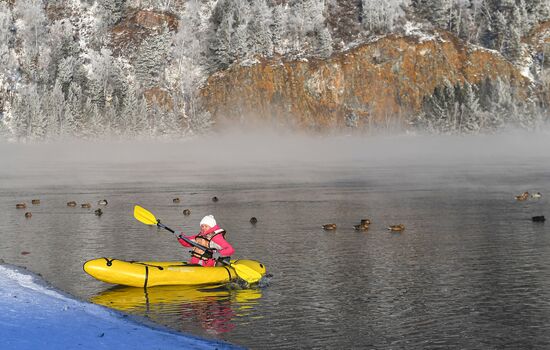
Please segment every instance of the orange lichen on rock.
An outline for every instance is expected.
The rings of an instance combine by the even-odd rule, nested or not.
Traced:
[[[174,103],[173,99],[168,90],[162,89],[158,87],[154,87],[144,91],[144,96],[148,104],[151,105],[155,103],[160,107],[165,110],[172,110]]]

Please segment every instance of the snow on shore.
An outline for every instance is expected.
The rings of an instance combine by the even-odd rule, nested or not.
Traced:
[[[0,263],[0,349],[14,349],[149,349],[234,349],[238,347],[219,341],[211,341],[137,323],[129,317],[101,306],[76,300],[48,286],[37,276],[22,268]]]

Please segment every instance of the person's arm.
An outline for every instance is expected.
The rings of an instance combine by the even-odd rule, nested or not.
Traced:
[[[235,252],[234,248],[225,240],[221,234],[214,236],[212,240],[219,246],[220,246],[220,249],[218,249],[218,252],[221,257],[225,257],[230,256]]]
[[[182,232],[181,234],[177,236],[178,241],[182,246],[187,247],[192,247],[192,245],[186,242],[186,241],[179,237],[180,236],[184,234]],[[193,240],[195,239],[197,235],[192,235],[194,236],[186,236],[189,240]]]

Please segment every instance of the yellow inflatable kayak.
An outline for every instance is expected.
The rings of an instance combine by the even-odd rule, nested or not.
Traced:
[[[109,258],[99,258],[85,262],[83,268],[86,273],[99,280],[108,283],[136,287],[149,287],[167,285],[198,285],[221,284],[236,280],[239,276],[232,266],[204,267],[196,265],[190,265],[184,262],[142,262],[126,261]],[[247,271],[253,270],[262,276],[264,276],[266,272],[265,266],[258,261],[250,260],[232,260],[230,263],[238,269],[238,266],[245,267]]]

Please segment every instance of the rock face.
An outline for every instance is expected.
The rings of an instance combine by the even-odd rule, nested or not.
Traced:
[[[140,45],[143,40],[147,37],[157,35],[166,29],[173,32],[177,31],[178,25],[178,19],[176,15],[168,12],[162,12],[147,10],[135,10],[128,12],[125,16],[111,31],[111,37],[113,50],[116,54],[122,51],[128,51]]]
[[[468,45],[446,32],[439,32],[430,37],[390,35],[335,55],[326,60],[293,61],[275,60],[262,60],[249,66],[234,65],[225,71],[212,75],[202,90],[205,105],[219,125],[242,123],[247,124],[261,123],[293,126],[299,129],[322,130],[345,127],[351,116],[358,127],[381,125],[390,121],[405,124],[409,116],[420,109],[423,98],[432,94],[435,87],[443,84],[447,80],[452,84],[468,82],[474,85],[487,78],[492,80],[498,77],[507,81],[524,96],[531,82],[515,67],[497,52]]]

